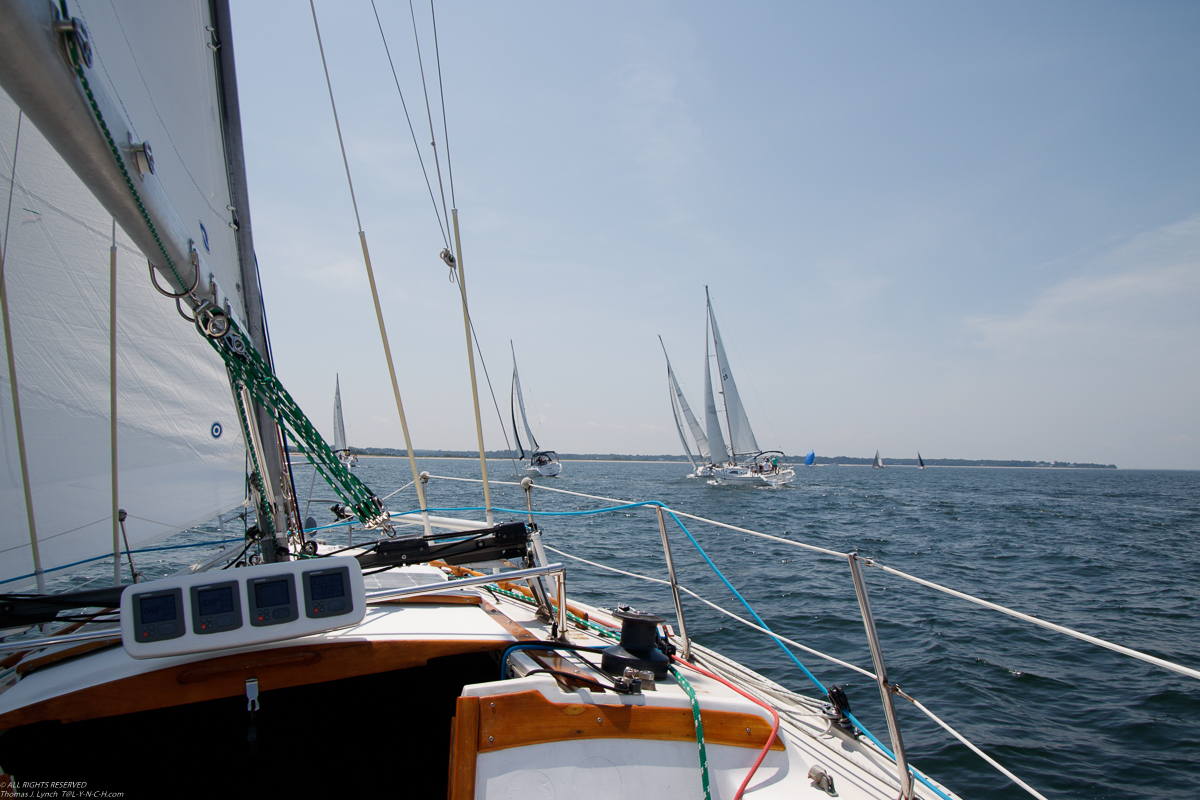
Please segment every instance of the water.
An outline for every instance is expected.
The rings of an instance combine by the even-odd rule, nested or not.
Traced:
[[[685,465],[635,462],[567,462],[562,476],[542,485],[627,500],[662,500],[674,509],[842,552],[853,550],[903,571],[1186,666],[1200,667],[1200,627],[1192,552],[1200,525],[1200,473],[1069,470],[798,468],[798,484],[782,489],[715,487],[684,477]],[[1200,795],[1200,682],[957,600],[870,568],[866,575],[891,680],[1050,798],[1193,798]],[[778,633],[868,669],[872,664],[846,561],[684,519],[692,533],[743,596]],[[635,509],[596,517],[539,517],[546,544],[583,558],[660,578],[667,576],[653,510]],[[897,703],[909,761],[965,797],[1012,798],[1029,797],[904,701]],[[689,635],[797,691],[815,695],[815,688],[770,640],[685,596]],[[663,588],[568,561],[568,590],[573,597],[604,607],[624,602],[674,618],[671,596]],[[823,683],[845,686],[857,717],[885,741],[886,730],[875,685],[865,678],[806,654],[797,654]],[[681,583],[742,616],[745,611],[696,553],[680,530],[668,523]],[[366,458],[358,474],[382,496],[412,480],[407,460]],[[433,478],[427,489],[430,507],[482,506],[479,485]],[[577,511],[601,507],[600,502],[534,490],[535,511]],[[479,477],[477,461],[428,459],[419,466],[436,476]],[[196,556],[193,550],[150,553],[138,568],[164,573]],[[514,486],[494,486],[494,506],[523,509],[523,494]],[[416,506],[411,486],[387,502],[395,512]],[[509,462],[491,462],[492,480],[515,481]],[[310,512],[322,524],[333,521],[325,506],[314,503]],[[302,469],[295,477],[303,498],[310,473]],[[331,543],[345,535],[328,531]]]

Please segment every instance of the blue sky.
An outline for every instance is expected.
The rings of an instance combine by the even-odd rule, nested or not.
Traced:
[[[679,453],[656,334],[661,334],[692,406],[702,405],[704,286],[708,284],[751,422],[763,447],[823,454],[1094,461],[1129,467],[1200,468],[1200,46],[1200,7],[1193,3],[837,3],[460,3],[438,6],[438,32],[452,162],[473,317],[503,416],[507,419],[513,339],[538,439],[561,452]],[[324,434],[330,435],[334,374],[340,374],[351,445],[402,445],[307,3],[234,2],[235,35],[255,237],[279,374]],[[415,447],[471,449],[475,441],[458,295],[437,255],[443,243],[369,1],[316,5],[360,209],[378,278]],[[376,2],[427,166],[433,159],[407,3]],[[442,136],[428,5],[416,15],[439,140]],[[505,445],[485,386],[485,435],[489,449]]]

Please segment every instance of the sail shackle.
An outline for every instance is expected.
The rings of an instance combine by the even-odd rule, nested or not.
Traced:
[[[55,4],[30,0],[0,0],[0,84],[144,254],[177,294],[196,286],[203,272],[198,263],[193,263],[190,233],[153,171],[145,171],[151,165],[149,144],[133,133],[102,81],[91,72],[93,46],[81,22],[61,17]]]

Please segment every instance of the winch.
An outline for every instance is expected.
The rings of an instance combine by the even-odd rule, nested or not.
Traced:
[[[620,643],[604,649],[600,668],[611,676],[623,676],[627,667],[637,671],[652,671],[656,680],[662,680],[668,675],[669,659],[658,647],[658,625],[663,623],[664,619],[651,613],[638,611],[626,606],[621,606],[612,615],[622,620]]]

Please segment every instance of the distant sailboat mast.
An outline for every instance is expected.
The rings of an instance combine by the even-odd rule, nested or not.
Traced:
[[[925,469],[926,466],[922,458],[920,453],[918,451],[918,465],[919,469]]]
[[[706,286],[706,297],[708,313],[720,376],[730,441],[730,453],[736,462],[738,455],[754,455],[761,452],[749,423],[748,417],[742,404],[723,345]]]

